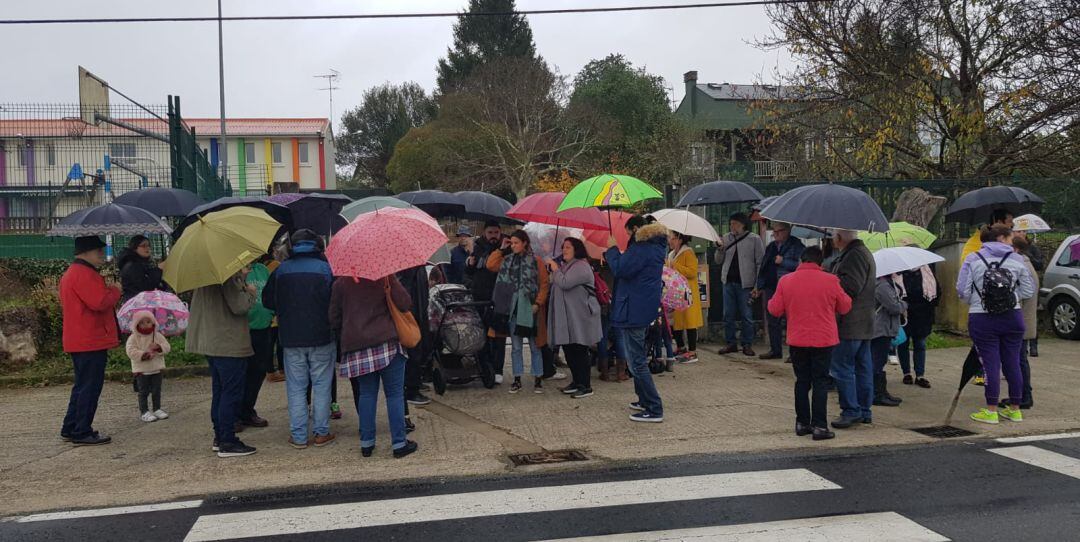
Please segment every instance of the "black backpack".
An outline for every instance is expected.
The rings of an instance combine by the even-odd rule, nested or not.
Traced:
[[[1012,272],[1004,268],[1003,264],[1011,254],[1007,254],[998,261],[990,264],[980,253],[976,253],[986,266],[983,276],[982,290],[975,290],[981,296],[983,307],[988,314],[1002,314],[1014,309],[1017,301],[1015,291],[1016,280]]]

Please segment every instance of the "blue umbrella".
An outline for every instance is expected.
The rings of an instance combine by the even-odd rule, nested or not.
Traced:
[[[74,237],[105,235],[118,235],[131,236],[143,234],[167,234],[172,230],[157,217],[144,209],[113,203],[78,210],[65,217],[48,232],[49,236]]]
[[[192,192],[183,189],[165,188],[146,188],[127,192],[115,198],[114,202],[146,210],[159,217],[185,217],[197,207],[206,203]]]
[[[760,215],[770,220],[823,229],[839,229],[876,232],[888,232],[889,222],[880,208],[869,195],[860,190],[833,184],[814,184],[800,187],[787,192],[776,199],[760,211]]]
[[[737,181],[724,181],[720,180],[707,183],[693,187],[679,200],[675,207],[684,207],[696,205],[716,205],[721,204],[754,202],[762,200],[764,196],[754,188],[745,183]]]

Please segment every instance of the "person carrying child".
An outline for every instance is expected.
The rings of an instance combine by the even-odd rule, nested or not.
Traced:
[[[164,336],[157,331],[157,321],[150,311],[140,311],[133,314],[131,334],[126,342],[126,352],[131,362],[136,384],[142,422],[152,422],[168,418],[168,414],[161,408],[161,400],[162,372],[165,367],[165,355],[170,352],[170,344]],[[152,396],[153,412],[148,407],[148,396]]]

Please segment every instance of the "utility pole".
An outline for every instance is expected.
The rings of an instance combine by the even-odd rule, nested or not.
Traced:
[[[222,175],[222,179],[228,186],[228,146],[226,142],[226,123],[225,100],[223,48],[222,13],[222,0],[217,0],[218,14],[219,54],[219,87],[220,109],[220,135],[218,152],[221,161]]]
[[[330,73],[318,75],[312,77],[325,79],[327,86],[317,90],[324,91],[324,90],[329,92],[330,124],[332,129],[335,120],[333,106],[333,91],[341,88],[335,86],[335,82],[340,78],[340,72],[332,68],[328,68]]]

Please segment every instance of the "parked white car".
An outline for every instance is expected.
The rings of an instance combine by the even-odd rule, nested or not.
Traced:
[[[1080,340],[1080,326],[1077,321],[1080,316],[1080,259],[1073,257],[1072,245],[1080,241],[1080,235],[1074,235],[1069,237],[1060,245],[1047,266],[1039,293],[1039,308],[1047,310],[1051,318],[1051,327],[1056,335],[1064,339]]]

